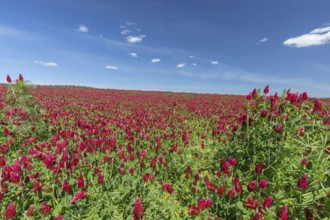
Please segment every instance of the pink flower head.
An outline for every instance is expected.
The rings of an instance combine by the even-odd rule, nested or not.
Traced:
[[[252,92],[253,93],[251,93],[253,98],[256,97],[257,93],[257,89],[255,87]]]
[[[229,165],[236,166],[237,163],[235,158],[231,158],[227,161],[231,164]]]
[[[232,187],[228,192],[228,196],[232,198],[235,197],[236,194],[235,187]]]
[[[150,177],[146,174],[143,174],[143,178],[144,182],[147,182],[149,178]]]
[[[211,208],[212,204],[212,203],[211,199],[207,199],[207,200],[205,199],[203,199],[199,201],[198,204],[198,209],[201,211],[205,210],[207,208]]]
[[[302,94],[303,100],[307,100],[308,98],[307,92],[303,92],[303,96]]]
[[[170,184],[163,184],[162,187],[164,191],[165,189],[168,193],[172,194],[174,190],[173,189]]]
[[[264,87],[264,94],[268,94],[269,92],[269,85],[266,85],[265,89]]]
[[[16,159],[13,164],[12,167],[14,172],[15,172],[21,175],[23,172],[21,165],[17,159]]]
[[[308,185],[308,175],[305,173],[299,180],[297,186],[297,187],[302,189],[306,189],[306,188]]]
[[[223,184],[222,187],[221,185],[217,191],[218,196],[219,195],[223,195],[225,192],[225,187]]]
[[[23,74],[19,74],[19,81],[23,81],[24,79],[22,75]]]
[[[285,205],[281,208],[282,209],[278,211],[277,215],[280,219],[284,220],[288,220],[289,216],[288,215],[288,207],[289,206]]]
[[[256,174],[261,175],[263,170],[263,164],[264,163],[260,162],[256,164],[255,169]]]
[[[259,182],[259,187],[263,189],[265,189],[266,188],[268,183],[266,179],[261,179]]]
[[[144,214],[144,208],[142,203],[140,199],[138,197],[135,201],[134,205],[135,203],[135,205],[133,218],[136,219],[142,219],[142,218]]]
[[[54,220],[63,220],[63,215],[59,215],[58,217],[54,218]]]
[[[299,136],[303,137],[305,135],[305,131],[304,128],[300,128],[299,131]]]
[[[227,176],[231,176],[231,172],[229,168],[230,164],[229,162],[225,162],[224,164],[223,162],[223,171]]]
[[[2,167],[6,165],[6,162],[3,156],[1,154],[0,157],[0,167]]]
[[[6,219],[15,218],[16,216],[16,206],[14,202],[10,203],[7,207],[6,212],[5,210],[5,215]]]
[[[232,178],[234,179],[232,180],[234,184],[235,190],[236,192],[241,193],[242,192],[242,188],[240,180],[238,177],[234,177],[236,178]]]
[[[12,82],[12,80],[10,76],[8,74],[6,77],[7,82],[10,83]]]
[[[189,164],[186,169],[186,173],[189,174],[193,173],[192,172],[191,166]]]
[[[263,206],[267,208],[270,208],[272,205],[273,201],[272,196],[267,196],[269,197],[266,197],[263,203]]]
[[[283,127],[282,123],[280,123],[275,126],[274,127],[274,131],[277,133],[281,133],[283,131]]]
[[[253,196],[249,196],[247,201],[244,202],[244,206],[247,208],[252,209],[256,209],[258,207],[259,203],[257,200],[253,200],[252,197]]]
[[[82,174],[80,174],[80,175],[77,182],[78,188],[84,188],[84,179]]]
[[[311,210],[307,208],[304,209],[305,213],[306,220],[314,220],[314,218],[313,214]]]
[[[322,109],[322,102],[320,100],[316,99],[312,102],[314,102],[314,106],[313,111],[321,111]]]
[[[30,217],[33,216],[34,210],[34,205],[30,205],[26,213],[26,216]]]
[[[249,93],[246,97],[247,100],[251,100],[252,98],[252,93]]]
[[[251,181],[247,186],[248,191],[254,192],[256,190],[257,186],[257,185],[256,181]]]
[[[302,161],[301,160],[302,165],[307,165],[308,163],[308,158],[306,157],[304,157]]]
[[[69,184],[67,179],[65,179],[64,182],[62,189],[64,192],[67,192],[71,190],[71,188],[70,184]]]
[[[217,174],[216,174],[218,178],[219,176],[219,179],[222,175],[222,174],[221,170],[218,170]]]
[[[188,209],[188,214],[190,215],[194,215],[198,216],[200,213],[200,211],[198,207],[196,206],[189,206]]]
[[[81,190],[83,191],[80,191],[74,195],[74,196],[70,201],[70,203],[73,203],[85,198],[86,198],[87,195],[86,194],[87,191],[85,190]]]
[[[218,187],[214,184],[210,182],[206,184],[208,189],[208,190],[213,191],[215,191],[217,188]]]
[[[104,178],[101,173],[96,174],[98,175],[98,184],[102,185],[104,182]]]
[[[20,178],[18,174],[14,172],[10,172],[10,178],[11,182],[15,183],[19,183],[20,182]]]
[[[153,172],[150,172],[149,175],[149,179],[151,183],[153,183],[155,178],[155,176]]]
[[[261,111],[261,115],[262,117],[266,117],[268,113],[268,110],[266,109],[262,109]]]
[[[46,215],[50,212],[50,208],[47,202],[45,201],[44,200],[41,204],[40,210],[41,214]]]

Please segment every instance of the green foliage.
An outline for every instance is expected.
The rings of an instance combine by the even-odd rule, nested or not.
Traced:
[[[6,107],[1,111],[9,113],[10,117],[9,121],[17,122],[7,128],[11,129],[14,133],[16,133],[20,136],[21,140],[30,137],[38,136],[39,140],[43,140],[49,137],[48,127],[44,121],[44,117],[46,112],[40,104],[36,102],[30,92],[35,88],[33,85],[29,85],[27,81],[21,80],[15,80],[17,81],[13,84],[8,85],[7,93],[5,99]],[[18,121],[19,127],[17,124]]]
[[[23,80],[19,80],[9,86],[6,94],[5,105],[1,110],[2,129],[6,129],[13,133],[0,136],[1,143],[9,145],[9,152],[5,152],[1,147],[1,155],[6,161],[6,167],[0,167],[0,172],[6,173],[8,185],[0,209],[0,218],[2,218],[8,204],[15,201],[18,219],[53,219],[61,214],[66,219],[133,219],[134,205],[137,198],[141,199],[144,209],[143,220],[153,219],[248,219],[261,213],[266,220],[276,219],[278,211],[285,205],[289,205],[289,219],[305,219],[304,209],[309,209],[317,220],[330,217],[330,210],[318,211],[317,206],[329,207],[330,179],[329,155],[323,150],[329,146],[329,126],[325,123],[327,115],[322,113],[323,109],[314,109],[313,103],[287,100],[284,94],[280,97],[260,95],[260,91],[247,101],[242,115],[235,122],[230,114],[236,117],[238,105],[233,110],[228,109],[212,111],[212,103],[207,107],[201,105],[196,108],[196,102],[187,103],[197,97],[193,94],[183,94],[184,101],[172,104],[177,94],[166,93],[147,105],[147,98],[140,102],[135,102],[139,93],[126,91],[118,97],[107,94],[103,100],[99,100],[99,92],[94,96],[83,94],[87,88],[74,88],[74,92],[65,87],[70,95],[65,93],[42,101],[50,103],[56,101],[58,105],[66,95],[69,101],[65,104],[44,109],[37,98],[32,96],[33,87],[29,85]],[[16,171],[20,176],[20,183],[15,183],[9,178],[14,161],[20,161],[22,172]],[[41,203],[46,200],[52,211],[47,216],[40,213]],[[305,173],[308,174],[308,186],[304,189],[298,186],[298,181]],[[76,202],[71,202],[72,198],[83,190],[86,190],[86,197]],[[268,196],[272,196],[273,202],[270,208],[263,207],[263,202]],[[32,217],[27,217],[25,213],[32,203],[36,209]],[[259,204],[255,207],[250,209],[246,203],[250,197]],[[263,163],[263,171],[259,175],[254,171],[257,163]],[[78,187],[77,181],[81,174],[85,180],[84,187]],[[225,172],[224,165],[231,159],[237,159],[229,165],[230,173]],[[247,185],[254,180],[257,185],[254,191],[248,190]],[[71,190],[63,190],[64,179],[70,184]],[[266,179],[268,183],[267,187],[260,187],[260,179]],[[199,207],[203,201],[212,202],[205,209]],[[105,180],[102,184],[98,183],[98,171]],[[38,191],[35,186],[36,181],[42,184],[42,190]],[[163,184],[168,184],[173,188],[173,192],[167,191]],[[240,181],[240,186],[234,185],[234,179]],[[198,214],[191,211],[194,207],[198,208]],[[154,175],[154,181],[149,178],[151,171]],[[308,163],[302,164],[303,158],[307,158]],[[228,193],[235,188],[235,195]],[[167,102],[157,100],[166,97]],[[221,101],[228,104],[227,97]],[[275,128],[279,124],[283,125],[281,129]],[[154,166],[150,165],[152,160],[156,160]],[[27,169],[27,163],[34,168]],[[144,175],[149,176],[148,180],[144,180]],[[161,103],[157,108],[157,102]],[[116,141],[112,143],[114,136]]]
[[[278,209],[285,204],[290,204],[290,217],[303,219],[305,215],[303,211],[306,208],[313,210],[313,213],[318,213],[315,208],[318,205],[327,202],[326,194],[330,192],[330,168],[329,157],[324,150],[330,144],[329,137],[330,126],[324,123],[326,117],[319,117],[321,110],[315,111],[311,103],[287,100],[285,92],[281,97],[273,96],[270,97],[262,96],[259,91],[252,100],[248,100],[245,106],[245,113],[237,120],[239,124],[237,130],[233,133],[232,141],[219,150],[217,156],[226,155],[227,158],[232,157],[236,158],[238,163],[238,168],[242,173],[246,181],[256,180],[260,178],[266,178],[269,183],[267,191],[276,198],[276,202]],[[308,175],[309,184],[306,190],[302,190],[297,187],[298,180],[306,173],[309,174]],[[263,174],[259,177],[255,172],[255,165],[260,162],[264,164]],[[310,162],[305,166],[301,163],[305,157]],[[276,131],[276,126],[282,124],[282,129]],[[322,217],[329,216],[330,212],[328,210]]]

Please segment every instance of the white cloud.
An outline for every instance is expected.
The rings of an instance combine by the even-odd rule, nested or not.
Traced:
[[[122,35],[126,35],[131,32],[130,30],[126,29],[125,29],[120,32]]]
[[[216,65],[220,63],[219,62],[215,60],[211,61],[210,61],[212,65]]]
[[[267,39],[269,38],[265,37],[261,39],[260,42],[265,42],[269,40]]]
[[[44,66],[49,67],[56,67],[59,65],[57,63],[53,62],[47,62],[43,64]]]
[[[178,64],[177,67],[177,68],[181,68],[185,67],[186,64],[184,63],[180,63],[182,64]]]
[[[258,41],[257,44],[259,44],[264,43],[268,41],[268,38],[266,37],[264,37]]]
[[[151,60],[152,63],[156,63],[161,61],[160,60],[159,58],[155,58]]]
[[[329,43],[327,42],[330,42],[330,26],[326,27],[324,27],[315,29],[310,32],[306,34],[301,35],[296,37],[290,38],[284,41],[282,45],[295,47],[297,48],[322,45]]]
[[[329,27],[319,28],[315,29],[309,33],[313,34],[320,34],[325,33],[330,31],[330,26]]]
[[[58,64],[54,62],[50,62],[38,61],[34,61],[34,63],[44,65],[42,66],[49,67],[57,67],[58,65]]]
[[[84,25],[80,25],[78,29],[76,30],[79,32],[84,32],[82,33],[88,32],[88,27]]]
[[[197,66],[197,63],[192,63],[192,66]]]
[[[190,58],[195,58],[195,57],[191,55],[191,56],[188,57]]]
[[[107,69],[116,70],[120,69],[116,66],[110,65],[106,65],[105,68]]]
[[[129,36],[126,38],[129,43],[135,43],[142,42],[143,38],[147,37],[145,36],[147,35],[141,35],[137,36]]]
[[[135,53],[129,53],[130,56],[136,58],[139,56]]]

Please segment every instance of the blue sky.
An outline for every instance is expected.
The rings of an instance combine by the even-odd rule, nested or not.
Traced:
[[[307,91],[311,96],[330,97],[330,1],[326,0],[161,0],[16,0],[7,1],[0,0],[0,82],[5,82],[5,76],[9,74],[15,77],[20,73],[34,84],[81,85],[104,88],[146,90],[178,91],[208,93],[235,94],[246,94],[256,87],[262,88],[269,83],[271,92],[280,91],[288,88],[300,92]]]

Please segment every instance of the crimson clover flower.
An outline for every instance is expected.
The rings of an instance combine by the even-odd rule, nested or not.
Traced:
[[[168,193],[172,194],[174,190],[173,189],[170,184],[163,184],[162,187],[164,191],[165,189]]]
[[[247,201],[244,202],[244,206],[247,208],[252,209],[256,209],[258,207],[259,203],[257,200],[253,200],[252,196],[249,196],[247,200]]]
[[[219,195],[223,195],[225,192],[225,186],[223,185],[219,187],[217,191],[218,196]]]
[[[50,212],[50,208],[47,202],[45,201],[44,200],[41,204],[40,210],[41,214],[46,215]]]
[[[74,203],[82,199],[86,198],[87,195],[86,194],[87,191],[85,190],[81,190],[83,191],[80,191],[74,195],[74,196],[70,201],[70,203]]]
[[[255,169],[256,174],[261,175],[263,170],[263,164],[264,163],[260,162],[256,164]]]
[[[278,211],[277,215],[280,219],[284,220],[288,220],[289,216],[288,215],[288,207],[289,206],[285,205]]]
[[[144,208],[142,202],[138,197],[135,201],[134,205],[135,203],[135,205],[133,217],[134,220],[141,219],[142,219],[142,218],[144,214]]]
[[[268,183],[266,179],[261,179],[259,182],[259,187],[263,189],[265,189]]]
[[[232,178],[234,179],[232,180],[234,184],[235,190],[236,192],[241,193],[242,192],[242,188],[240,180],[238,177],[234,177],[236,178]]]
[[[257,186],[257,185],[256,181],[253,181],[249,182],[249,184],[247,186],[248,191],[254,192],[256,190]]]
[[[201,211],[205,210],[207,208],[211,208],[212,204],[212,203],[211,199],[207,199],[207,200],[205,199],[203,199],[199,201],[198,204],[198,209]]]
[[[5,215],[6,219],[15,218],[16,216],[16,206],[14,202],[10,203],[7,207],[6,212],[5,210]]]
[[[263,92],[265,93],[263,94],[268,94],[269,92],[269,85],[265,85],[267,86],[265,87]]]
[[[273,200],[272,196],[267,196],[269,197],[266,197],[263,203],[263,206],[267,208],[270,208],[272,206]]]
[[[104,182],[104,178],[101,173],[96,174],[98,175],[98,184],[102,185]]]
[[[235,187],[232,187],[228,192],[228,196],[232,198],[235,197],[236,194]]]
[[[282,123],[280,123],[275,126],[274,127],[274,131],[277,133],[281,133],[283,129],[283,127]]]
[[[306,189],[308,185],[308,175],[305,173],[299,180],[297,186],[297,187],[302,189]]]
[[[26,213],[26,216],[30,217],[33,216],[34,210],[34,205],[30,205]]]
[[[67,192],[71,190],[71,188],[70,184],[69,184],[67,179],[65,179],[64,182],[62,189],[64,192]]]
[[[307,208],[304,209],[305,213],[306,220],[314,220],[314,218],[313,214],[311,210]]]
[[[22,75],[23,74],[19,74],[19,81],[23,81],[24,79]]]
[[[188,209],[188,214],[191,215],[196,215],[196,216],[200,214],[200,211],[198,207],[196,206],[189,206]]]
[[[10,83],[12,82],[12,80],[10,76],[8,74],[6,77],[7,82]]]
[[[78,188],[84,188],[84,181],[83,176],[81,173],[77,182],[78,186]]]

